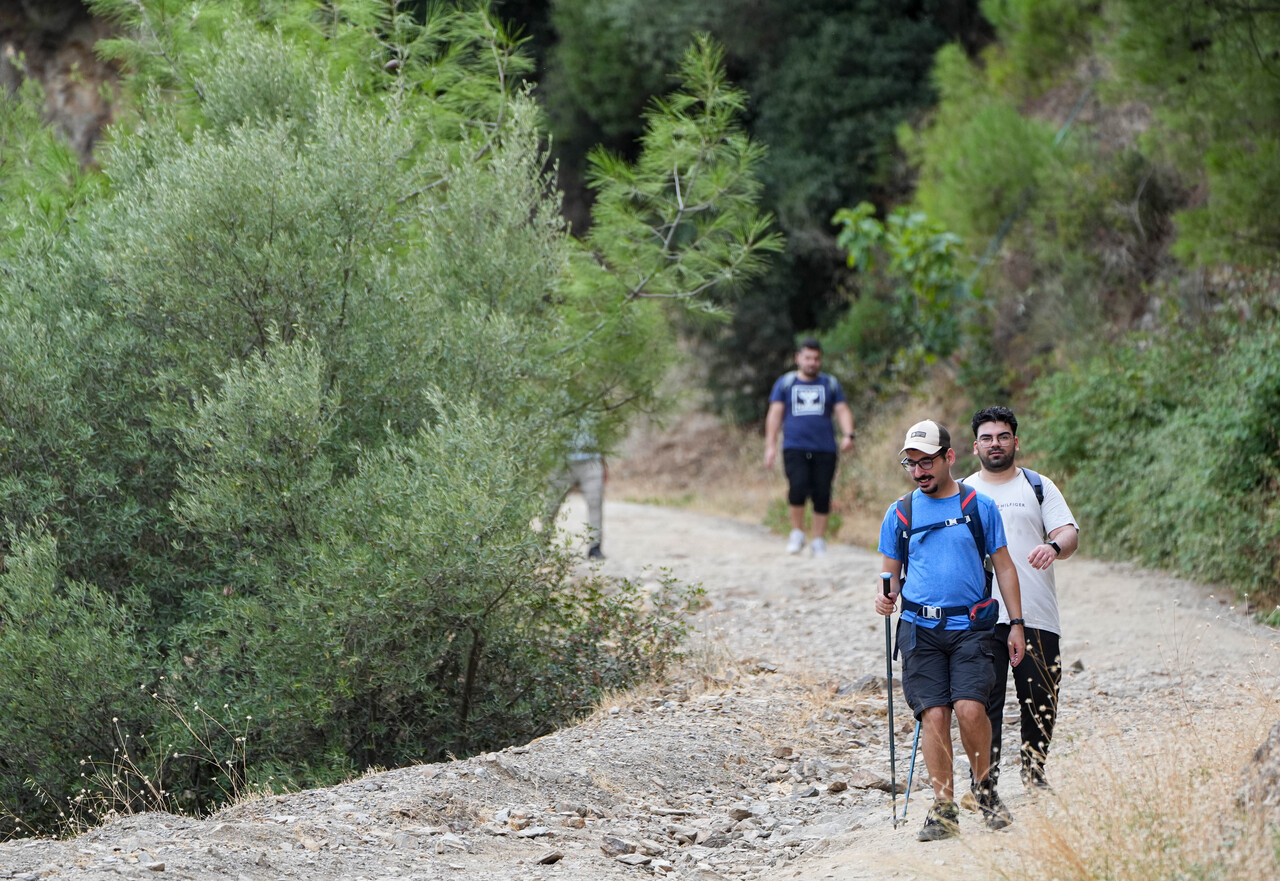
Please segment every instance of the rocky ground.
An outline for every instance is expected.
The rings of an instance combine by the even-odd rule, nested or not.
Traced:
[[[883,621],[871,609],[880,559],[868,551],[835,545],[826,559],[784,556],[781,539],[758,526],[671,509],[611,502],[606,509],[605,573],[654,581],[659,566],[707,588],[688,665],[676,682],[612,700],[584,723],[522,746],[465,760],[372,774],[342,786],[244,802],[203,821],[156,813],[123,818],[72,840],[0,844],[0,878],[306,879],[311,881],[473,878],[525,880],[663,877],[683,879],[836,879],[982,877],[1017,863],[1030,823],[992,834],[966,814],[960,840],[923,845],[913,839],[930,802],[927,790],[913,792],[907,822],[894,828],[890,802]],[[1103,736],[1133,741],[1188,721],[1261,705],[1274,721],[1280,714],[1280,637],[1204,587],[1128,567],[1073,559],[1060,565],[1066,675],[1061,722],[1049,773],[1061,792],[1089,768],[1090,744]],[[910,761],[912,723],[899,691],[895,703],[900,786]],[[1010,772],[1001,789],[1017,820],[1041,811]]]

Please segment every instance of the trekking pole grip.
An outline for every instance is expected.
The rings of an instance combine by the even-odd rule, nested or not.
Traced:
[[[882,581],[883,593],[887,599],[891,593],[891,580],[892,576],[891,573],[883,572],[879,574]]]

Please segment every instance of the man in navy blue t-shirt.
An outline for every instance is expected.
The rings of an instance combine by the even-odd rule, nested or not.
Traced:
[[[927,841],[950,837],[959,833],[958,806],[954,800],[951,722],[954,713],[973,776],[978,804],[988,827],[998,830],[1012,822],[989,777],[991,734],[985,706],[995,679],[994,663],[995,615],[985,627],[970,620],[970,608],[991,597],[983,560],[990,558],[1010,620],[1007,648],[1011,665],[1018,666],[1026,650],[1018,574],[1008,550],[1001,513],[992,499],[956,482],[949,471],[956,458],[947,429],[930,419],[909,428],[901,453],[901,464],[915,484],[907,514],[896,502],[886,512],[879,540],[883,571],[891,576],[889,596],[877,591],[876,612],[891,615],[901,593],[903,609],[897,629],[897,645],[902,654],[902,688],[921,727],[924,756],[936,798],[918,838]],[[907,540],[905,560],[898,541],[902,534]],[[966,518],[977,516],[981,529],[974,529]],[[984,548],[977,548],[979,532]]]
[[[814,557],[826,555],[825,536],[839,451],[852,451],[855,437],[853,417],[840,384],[834,377],[820,372],[822,357],[821,345],[816,339],[807,338],[801,344],[795,357],[796,369],[780,378],[773,387],[766,419],[765,468],[772,468],[777,455],[777,442],[780,429],[783,436],[782,450],[785,470],[789,483],[788,499],[791,528],[787,549],[789,554],[799,554],[805,543],[804,515],[806,501],[812,498],[814,538],[810,548]],[[843,436],[838,448],[831,423],[833,415],[838,420]]]

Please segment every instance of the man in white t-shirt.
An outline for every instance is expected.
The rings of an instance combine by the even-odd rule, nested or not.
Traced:
[[[1001,513],[1009,547],[1020,581],[1027,656],[1013,671],[1021,718],[1021,772],[1024,785],[1031,791],[1048,788],[1044,767],[1056,719],[1061,678],[1060,627],[1053,563],[1076,552],[1079,528],[1059,488],[1049,479],[1014,464],[1020,448],[1015,414],[1008,407],[996,406],[977,411],[970,422],[975,436],[974,448],[982,469],[965,479],[966,484],[994,499]],[[986,707],[993,731],[990,775],[993,785],[998,777],[1002,725],[1009,660],[1000,649],[1011,623],[1002,602],[996,647],[996,683]],[[1043,498],[1037,496],[1037,483]]]

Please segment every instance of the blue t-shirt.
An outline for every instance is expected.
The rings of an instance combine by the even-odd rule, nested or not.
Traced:
[[[917,604],[933,606],[971,606],[984,598],[986,581],[983,566],[969,526],[962,521],[954,526],[940,527],[913,535],[910,540],[908,574],[903,596]],[[911,516],[913,529],[962,516],[959,493],[938,500],[917,490],[913,491]],[[984,532],[988,555],[1007,545],[1002,518],[994,500],[981,493],[976,493],[976,501]],[[896,501],[887,511],[881,528],[878,551],[898,561]],[[945,630],[965,630],[970,626],[966,615],[946,617]],[[916,613],[904,610],[900,618],[905,622],[917,621]],[[922,618],[917,622],[920,626],[937,627],[937,623]]]
[[[820,374],[815,382],[805,381],[798,372],[791,372],[778,379],[771,392],[770,402],[781,402],[785,405],[783,425],[783,448],[819,452],[837,452],[832,416],[835,404],[846,401],[840,382],[828,374]]]

